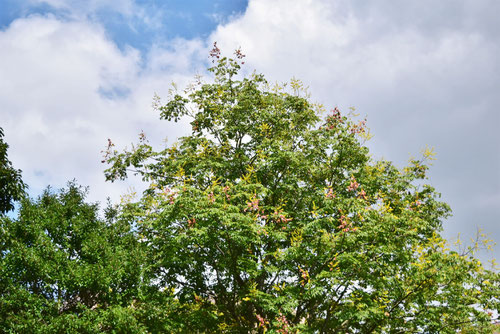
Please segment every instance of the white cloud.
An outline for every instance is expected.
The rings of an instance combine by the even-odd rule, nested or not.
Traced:
[[[313,98],[331,107],[339,105],[344,110],[353,105],[361,115],[366,115],[375,137],[370,144],[373,154],[404,164],[410,155],[415,155],[427,144],[436,147],[438,158],[431,170],[431,181],[443,195],[444,200],[451,204],[455,215],[445,223],[445,235],[450,237],[460,232],[468,237],[474,234],[477,225],[492,233],[494,240],[500,240],[498,225],[500,209],[491,199],[500,196],[500,152],[498,148],[500,117],[496,109],[500,102],[497,90],[500,84],[500,41],[494,31],[500,30],[499,21],[490,14],[499,4],[493,1],[435,2],[429,1],[403,2],[383,1],[372,3],[357,1],[277,1],[252,0],[243,16],[217,29],[210,38],[217,41],[224,52],[241,46],[246,56],[248,66],[262,72],[271,80],[286,81],[293,76],[300,78],[311,88]]]
[[[194,67],[189,65],[189,59],[195,59],[198,42],[186,42],[179,40],[169,46],[170,52],[157,47],[146,58],[149,67],[143,67],[138,52],[132,48],[121,52],[112,41],[108,40],[102,28],[84,21],[63,22],[53,17],[32,16],[14,21],[6,30],[0,32],[0,47],[3,51],[0,55],[0,104],[2,108],[2,123],[10,149],[10,156],[16,167],[23,170],[23,176],[35,194],[49,184],[60,188],[66,181],[77,178],[80,183],[91,186],[91,198],[102,200],[109,195],[116,200],[128,185],[124,184],[113,185],[105,184],[100,152],[110,137],[121,147],[134,141],[141,130],[154,137],[157,142],[167,136],[171,141],[184,131],[182,127],[158,121],[158,115],[150,108],[154,91],[165,96],[171,80],[176,80],[184,83],[192,77]]]

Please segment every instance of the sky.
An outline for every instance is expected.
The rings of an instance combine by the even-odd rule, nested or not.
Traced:
[[[407,1],[315,0],[194,0],[190,1],[102,0],[0,0],[0,125],[10,146],[9,156],[15,167],[21,169],[31,195],[36,196],[48,185],[58,189],[73,179],[89,187],[89,200],[103,202],[108,195],[115,202],[122,194],[141,188],[137,180],[114,183],[104,182],[102,152],[110,137],[120,149],[137,141],[139,132],[144,131],[152,143],[172,143],[190,130],[186,122],[172,124],[161,120],[151,106],[154,94],[166,97],[173,81],[182,88],[197,75],[206,73],[208,51],[215,40],[226,55],[240,46],[246,56],[246,68],[265,74],[270,82],[285,82],[298,77],[308,86],[313,100],[346,111],[351,107],[368,120],[373,137],[368,144],[374,159],[385,158],[403,167],[411,156],[418,157],[425,146],[434,147],[438,157],[431,168],[429,181],[453,209],[453,216],[444,222],[444,237],[454,240],[459,234],[466,244],[481,229],[500,244],[500,92],[500,2],[495,0],[411,0]],[[500,258],[500,245],[492,252],[478,254],[483,259]]]

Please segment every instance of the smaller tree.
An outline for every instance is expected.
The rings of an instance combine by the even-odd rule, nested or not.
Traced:
[[[13,202],[21,199],[24,193],[26,187],[21,178],[21,171],[17,169],[13,168],[11,161],[8,158],[7,150],[9,146],[3,139],[4,135],[4,131],[0,127],[0,214],[3,214],[14,209],[14,205]]]
[[[65,332],[94,333],[115,330],[129,332],[145,332],[144,328],[137,319],[136,310],[131,306],[138,297],[142,276],[142,253],[140,245],[129,223],[124,217],[118,218],[116,209],[109,207],[105,210],[105,218],[99,218],[98,205],[85,202],[86,191],[72,182],[66,189],[54,193],[49,187],[36,201],[27,197],[21,200],[18,217],[14,219],[4,216],[0,218],[1,241],[0,252],[0,332],[31,333],[58,333]]]

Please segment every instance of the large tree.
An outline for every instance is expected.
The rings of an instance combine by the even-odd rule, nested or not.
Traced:
[[[321,106],[313,104],[299,82],[294,80],[287,85],[270,85],[260,73],[242,77],[239,73],[243,55],[238,50],[234,59],[225,58],[215,46],[213,52],[212,82],[197,81],[184,92],[174,92],[166,104],[156,104],[162,119],[176,121],[183,117],[191,117],[192,133],[171,146],[156,152],[141,133],[140,142],[129,151],[117,152],[111,142],[105,157],[110,166],[106,173],[108,180],[124,179],[131,170],[150,184],[139,201],[129,203],[126,210],[135,220],[148,252],[147,277],[157,291],[169,291],[186,313],[182,325],[183,331],[284,333],[301,332],[321,333],[424,332],[430,333],[487,332],[499,305],[499,275],[486,269],[471,255],[449,250],[447,242],[440,236],[443,221],[450,213],[448,206],[439,201],[439,194],[425,181],[430,151],[400,170],[390,162],[373,160],[363,143],[368,136],[365,122],[343,114],[336,108],[325,113]]]

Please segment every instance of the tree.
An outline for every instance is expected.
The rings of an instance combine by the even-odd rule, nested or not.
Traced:
[[[48,189],[36,200],[26,197],[22,199],[17,219],[0,216],[0,277],[0,333],[91,333],[115,331],[140,333],[145,331],[140,315],[131,305],[138,299],[142,272],[142,251],[129,222],[124,217],[118,218],[116,209],[108,207],[104,218],[98,217],[98,205],[85,202],[85,190],[71,182],[67,188],[57,192]]]
[[[215,78],[212,83],[197,82],[183,93],[174,91],[166,104],[156,103],[162,119],[178,121],[182,117],[191,117],[192,133],[171,146],[155,152],[143,133],[133,150],[118,152],[110,140],[105,160],[111,165],[105,174],[109,180],[125,179],[131,170],[150,184],[139,201],[129,203],[126,210],[134,219],[147,247],[149,261],[145,275],[157,291],[169,291],[185,312],[183,330],[213,332],[333,333],[414,332],[443,333],[469,332],[486,333],[499,306],[499,275],[486,269],[472,255],[451,251],[440,234],[442,222],[450,213],[449,206],[439,201],[439,194],[425,182],[430,151],[421,159],[411,159],[407,167],[400,169],[387,161],[373,161],[363,143],[369,134],[364,122],[343,114],[336,108],[321,118],[322,107],[311,102],[299,81],[293,79],[289,85],[270,85],[260,73],[242,77],[239,72],[243,56],[238,50],[234,59],[223,58],[215,44],[212,53],[214,64],[209,70]]]
[[[14,209],[14,205],[13,202],[21,199],[24,193],[26,187],[21,178],[21,171],[13,168],[11,161],[8,158],[7,150],[9,146],[3,141],[4,133],[1,127],[0,130],[0,215],[5,213]]]

